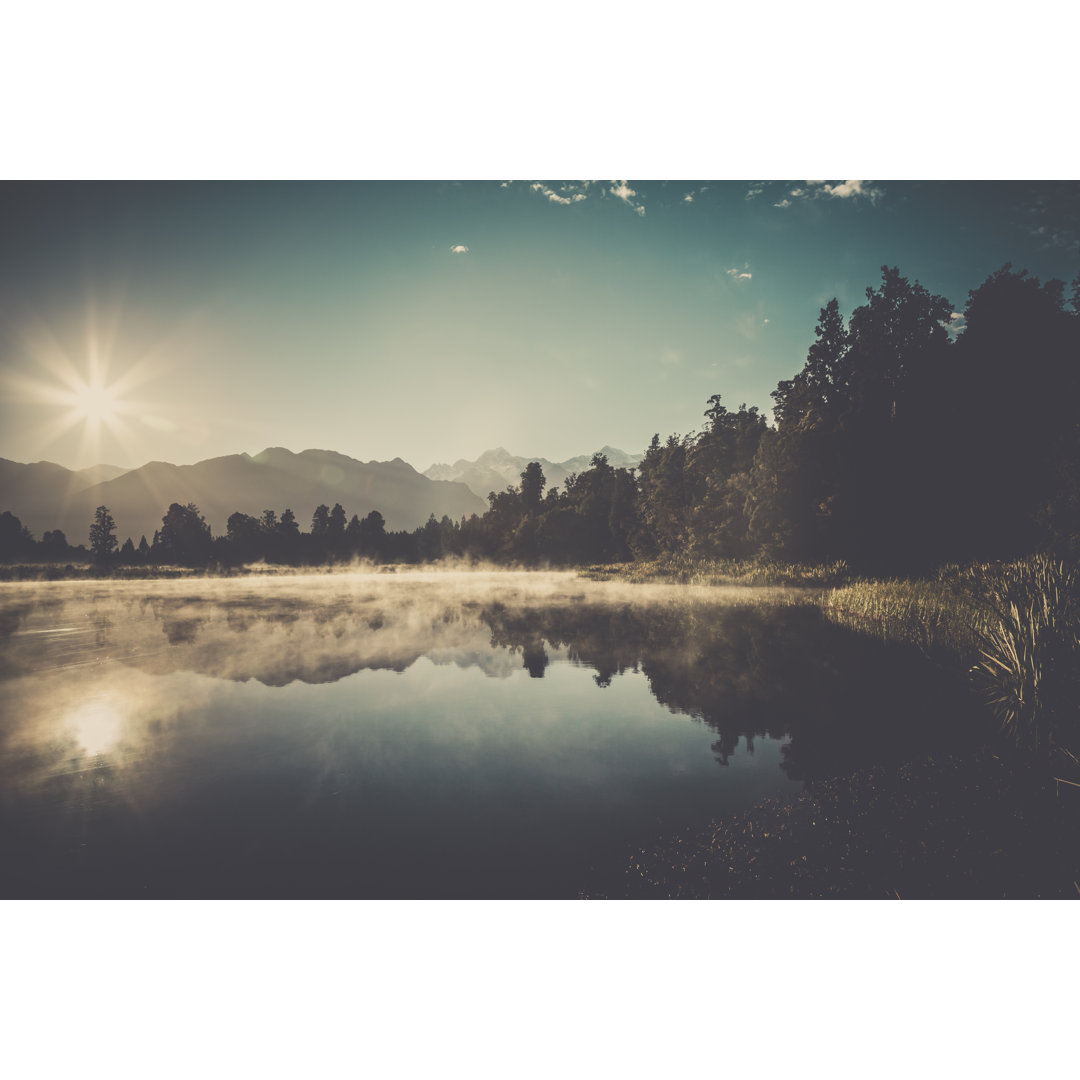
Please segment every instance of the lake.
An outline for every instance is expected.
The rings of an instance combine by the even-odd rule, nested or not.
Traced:
[[[557,898],[617,883],[634,852],[653,841],[771,798],[792,799],[807,778],[923,750],[947,739],[953,684],[920,656],[830,624],[794,590],[710,589],[586,582],[569,573],[414,573],[269,574],[219,579],[0,584],[0,892],[4,897],[113,898]]]

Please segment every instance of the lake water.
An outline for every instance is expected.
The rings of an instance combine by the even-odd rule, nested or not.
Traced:
[[[569,897],[616,882],[636,848],[770,797],[792,798],[807,777],[908,753],[939,741],[949,689],[925,660],[827,624],[815,609],[782,592],[628,586],[583,582],[568,574],[446,574],[418,572],[131,582],[66,582],[0,585],[0,887],[6,897],[316,897],[459,898]]]

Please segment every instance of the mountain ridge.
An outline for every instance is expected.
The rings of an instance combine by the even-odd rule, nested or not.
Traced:
[[[519,484],[521,473],[530,462],[539,462],[549,489],[563,485],[569,475],[589,469],[594,453],[574,456],[561,462],[553,462],[544,457],[512,455],[504,447],[500,446],[485,451],[474,460],[458,459],[454,464],[434,463],[422,474],[433,480],[464,482],[475,495],[486,500],[488,493],[503,490],[509,485]],[[644,457],[643,453],[631,454],[617,448],[606,445],[595,453],[603,453],[614,468],[637,468]]]
[[[0,458],[0,510],[9,510],[38,538],[47,530],[61,529],[70,543],[85,543],[96,506],[107,505],[116,522],[118,539],[152,537],[170,503],[195,503],[216,536],[226,533],[228,516],[237,511],[259,517],[265,509],[291,509],[303,529],[307,528],[317,505],[340,502],[349,516],[379,510],[389,530],[412,529],[424,523],[430,514],[454,518],[483,513],[487,505],[463,483],[429,479],[399,457],[387,462],[363,462],[334,451],[310,449],[295,453],[283,447],[268,447],[256,455],[241,453],[220,456],[184,466],[156,460],[85,486],[82,472],[94,476],[98,466],[76,471],[51,463],[24,464]]]

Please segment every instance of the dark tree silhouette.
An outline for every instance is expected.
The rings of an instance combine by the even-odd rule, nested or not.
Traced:
[[[7,562],[30,558],[35,547],[35,543],[29,529],[22,524],[21,520],[9,511],[4,511],[0,516],[0,559]]]
[[[523,508],[526,514],[536,514],[540,510],[543,490],[546,484],[546,480],[539,462],[530,462],[520,476],[521,484],[520,489]]]
[[[106,506],[102,505],[96,509],[94,518],[89,531],[89,541],[91,553],[94,562],[99,565],[105,565],[111,560],[117,548],[116,529],[116,524],[111,514]]]
[[[43,535],[41,543],[41,552],[45,559],[55,561],[71,558],[71,549],[62,530],[58,530],[46,531]]]
[[[311,524],[311,535],[314,537],[322,537],[328,532],[329,526],[329,507],[325,504],[321,504],[315,508]]]
[[[359,555],[374,560],[381,560],[385,558],[387,553],[387,537],[383,515],[377,510],[373,510],[359,522],[357,531],[358,545],[357,551]]]
[[[211,549],[211,534],[209,526],[194,503],[183,505],[172,502],[162,520],[162,527],[158,534],[156,561],[191,567],[204,566],[208,563]]]
[[[231,560],[239,563],[253,562],[264,556],[265,534],[260,520],[244,513],[235,512],[228,518],[226,535],[231,549]]]

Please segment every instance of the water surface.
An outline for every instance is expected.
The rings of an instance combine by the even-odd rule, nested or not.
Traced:
[[[616,880],[636,847],[771,797],[791,798],[807,776],[905,752],[934,738],[944,690],[924,661],[825,624],[816,610],[781,592],[632,586],[580,582],[569,575],[400,573],[147,582],[61,582],[3,586],[0,595],[0,887],[6,897],[569,897]]]

